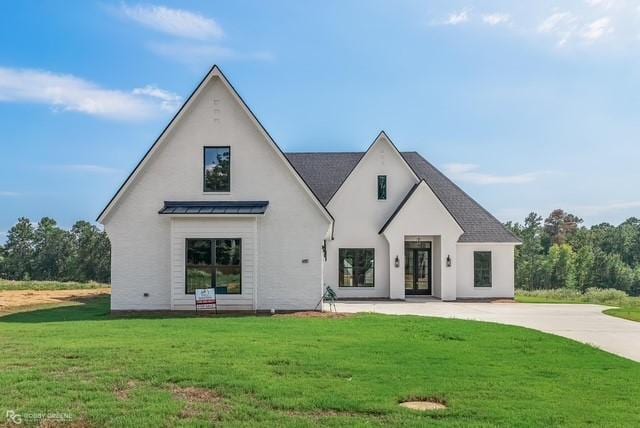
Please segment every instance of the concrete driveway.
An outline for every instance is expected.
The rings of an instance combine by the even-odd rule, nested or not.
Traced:
[[[337,311],[350,313],[361,312],[371,312],[384,314],[429,316],[484,321],[521,326],[530,328],[564,337],[595,346],[603,350],[640,362],[640,323],[609,316],[602,313],[606,306],[586,304],[547,304],[501,303],[442,302],[434,299],[410,299],[406,301],[344,301],[336,303]]]

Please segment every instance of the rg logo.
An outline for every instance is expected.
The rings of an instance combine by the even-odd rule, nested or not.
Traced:
[[[15,424],[20,424],[22,423],[22,419],[21,415],[17,413],[13,410],[7,410],[6,413],[6,421]]]

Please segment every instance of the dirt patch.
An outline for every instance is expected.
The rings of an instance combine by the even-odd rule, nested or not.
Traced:
[[[400,406],[406,408],[413,410],[422,411],[427,411],[444,410],[448,407],[443,403],[439,401],[431,400],[415,400],[413,401],[407,401],[399,403]]]
[[[301,312],[296,312],[281,314],[277,314],[273,316],[280,317],[285,317],[308,318],[342,318],[347,317],[355,315],[351,313],[328,312],[308,311],[299,311]]]
[[[188,402],[211,403],[222,401],[222,397],[216,391],[209,389],[194,387],[180,387],[176,385],[172,385],[170,388],[171,392],[179,399]]]
[[[213,419],[219,419],[221,414],[228,410],[228,406],[221,395],[215,391],[210,389],[195,387],[182,387],[172,384],[169,388],[175,398],[185,403],[185,405],[180,415],[181,418],[188,419],[201,416],[206,415]]]
[[[83,419],[67,421],[63,420],[61,421],[50,419],[42,419],[38,425],[41,428],[56,428],[60,427],[71,428],[85,428],[93,426],[90,423]]]
[[[118,400],[123,401],[128,400],[129,397],[131,392],[137,387],[137,382],[132,380],[129,380],[125,386],[121,388],[117,388],[114,392]]]
[[[110,294],[110,288],[96,288],[94,289],[62,290],[44,290],[40,291],[28,290],[18,290],[0,291],[0,312],[8,312],[20,308],[35,306],[65,303],[66,302],[80,301],[84,299],[102,296],[106,296]]]

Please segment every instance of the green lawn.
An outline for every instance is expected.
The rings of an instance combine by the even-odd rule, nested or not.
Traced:
[[[622,318],[634,321],[640,322],[640,307],[624,307],[618,308],[608,309],[604,311],[605,314]]]
[[[0,317],[0,412],[10,409],[19,413],[54,412],[69,413],[78,424],[117,426],[205,426],[213,423],[228,426],[415,426],[428,424],[451,426],[640,426],[640,382],[640,364],[565,339],[517,327],[449,319],[363,315],[339,318],[235,317],[116,318],[109,315],[108,299],[101,298],[82,305],[39,310]],[[427,414],[397,407],[399,400],[427,396],[446,402],[450,409]]]
[[[613,316],[640,322],[640,297],[627,296],[626,293],[617,290],[605,289],[589,289],[584,294],[576,290],[564,289],[552,289],[548,290],[538,290],[532,291],[520,290],[516,290],[515,301],[523,303],[565,303],[576,304],[585,303],[598,304],[617,307],[612,309],[607,309],[602,313]]]
[[[0,279],[0,291],[11,290],[59,290],[82,289],[89,289],[107,287],[111,285],[94,282],[70,282],[48,281],[15,281],[3,279]]]

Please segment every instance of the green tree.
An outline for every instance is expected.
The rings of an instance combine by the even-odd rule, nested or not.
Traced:
[[[65,281],[75,279],[75,271],[76,247],[73,235],[69,232],[61,229],[57,226],[56,221],[48,217],[45,217],[40,220],[34,234],[33,278],[40,280],[56,280]]]
[[[522,244],[516,248],[515,261],[516,281],[516,288],[531,289],[540,288],[543,277],[544,276],[542,263],[543,255],[543,248],[541,240],[543,231],[542,228],[542,217],[537,214],[532,212],[526,217],[522,226],[517,223],[509,226],[514,234],[522,240]]]
[[[7,233],[7,241],[5,247],[5,253],[4,270],[7,278],[19,280],[26,279],[30,279],[32,262],[34,253],[34,229],[32,224],[29,219],[25,217],[20,217],[18,221]]]
[[[583,292],[588,288],[597,286],[593,278],[595,262],[594,249],[591,245],[583,245],[577,252],[575,258],[575,280],[576,288]]]
[[[567,213],[561,209],[556,209],[551,212],[549,216],[545,219],[544,226],[544,230],[549,237],[552,244],[556,244],[561,245],[567,242],[568,238],[575,233],[579,225],[583,220],[572,214]]]
[[[110,243],[105,232],[100,230],[95,226],[85,221],[78,221],[72,227],[71,232],[74,237],[77,249],[76,272],[76,278],[81,281],[85,281],[92,280],[100,282],[109,282],[110,278]]]
[[[572,247],[567,244],[559,245],[555,244],[550,248],[547,260],[548,278],[546,288],[575,288],[576,284],[575,277],[575,254]]]

